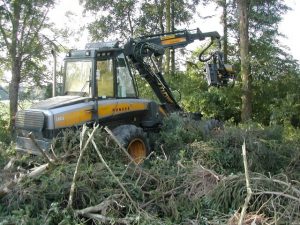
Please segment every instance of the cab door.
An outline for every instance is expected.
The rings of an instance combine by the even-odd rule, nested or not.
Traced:
[[[137,98],[136,87],[135,83],[124,56],[124,54],[121,54],[116,57],[116,71],[117,91],[117,98]]]
[[[138,120],[136,115],[143,111],[147,108],[147,103],[144,101],[137,98],[136,89],[134,81],[132,77],[126,61],[124,56],[122,53],[110,59],[100,60],[96,61],[96,73],[98,101],[98,114],[100,121],[117,122],[122,124],[127,123],[134,123]]]

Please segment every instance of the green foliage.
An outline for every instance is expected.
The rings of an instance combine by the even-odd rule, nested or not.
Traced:
[[[11,138],[9,130],[9,123],[8,125],[9,118],[8,107],[6,104],[2,103],[0,103],[0,146],[0,168],[3,168],[7,162],[9,157],[8,150],[11,140]]]
[[[186,176],[186,173],[192,170],[198,171],[198,168],[181,168],[173,161],[157,158],[145,162],[142,168],[137,168],[131,165],[126,166],[123,153],[111,143],[106,134],[98,132],[95,138],[103,156],[115,175],[119,178],[130,195],[139,205],[143,205],[143,213],[136,219],[141,224],[180,224],[191,219],[204,218],[202,209],[207,206],[202,198],[191,198],[197,193],[191,186],[195,180],[195,175]],[[60,145],[56,145],[55,150],[57,155],[68,155],[68,161],[62,161],[40,176],[23,180],[13,191],[0,200],[1,204],[6,206],[0,208],[0,216],[5,218],[5,225],[12,221],[21,221],[25,224],[38,224],[42,222],[46,224],[75,224],[84,223],[85,220],[73,216],[73,212],[66,210],[66,205],[79,151],[78,146],[78,135],[77,131],[66,131]],[[98,160],[93,149],[90,145],[80,165],[74,197],[74,209],[80,209],[101,203],[110,196],[117,195],[117,207],[110,207],[106,212],[106,216],[119,218],[130,217],[136,217],[134,210],[129,199],[124,196],[121,188],[102,163]],[[35,164],[41,164],[44,160],[40,158],[27,158]],[[22,165],[21,161],[16,164]],[[186,194],[190,193],[189,199]]]
[[[273,0],[268,2],[255,1],[251,2],[250,24],[251,42],[250,53],[251,51],[251,72],[253,80],[253,88],[254,92],[253,105],[253,116],[254,120],[267,125],[271,122],[281,123],[285,121],[291,120],[293,116],[299,119],[299,107],[297,107],[299,100],[297,96],[297,89],[300,81],[299,70],[299,64],[288,54],[284,48],[278,44],[278,39],[281,35],[278,31],[278,23],[282,20],[283,16],[289,9],[283,1],[279,0]]]
[[[167,157],[169,160],[186,162],[190,160],[195,160],[207,167],[213,169],[219,173],[226,174],[244,172],[241,151],[244,138],[245,140],[248,153],[249,169],[253,172],[276,174],[282,172],[291,174],[295,177],[299,176],[296,169],[300,167],[296,161],[299,156],[299,141],[297,129],[290,128],[290,129],[275,125],[268,127],[264,127],[257,124],[248,124],[238,127],[232,126],[225,126],[224,131],[214,130],[208,134],[204,132],[205,121],[194,121],[189,118],[179,118],[176,114],[166,119],[161,132],[156,136],[154,136],[156,153],[162,157]],[[292,169],[291,173],[287,172]]]
[[[253,97],[252,101],[253,111],[252,119],[256,122],[266,125],[273,124],[282,124],[289,121],[299,127],[299,98],[297,89],[300,80],[298,63],[289,55],[283,47],[278,44],[278,39],[281,35],[278,31],[277,27],[282,18],[283,14],[287,12],[288,8],[281,0],[274,0],[270,2],[253,1],[250,5],[250,32],[251,44],[250,48],[251,58],[251,72],[253,83]],[[187,72],[174,74],[165,76],[171,89],[180,91],[181,97],[180,105],[186,110],[192,112],[200,112],[206,117],[217,118],[223,121],[231,121],[238,124],[241,120],[240,116],[242,91],[239,77],[234,87],[217,88],[207,87],[205,79],[203,79],[203,73],[198,71],[204,70],[203,65],[199,65],[197,70],[190,68]],[[92,1],[82,1],[87,11],[95,13],[102,9],[109,13],[100,15],[99,20],[90,25],[92,36],[97,39],[107,37],[111,34],[120,31],[123,39],[127,39],[132,32],[136,35],[150,31],[150,33],[161,32],[164,28],[159,24],[165,20],[164,9],[165,5],[161,2],[151,2],[143,3],[139,6],[136,1],[114,2]],[[238,41],[237,28],[236,7],[235,2],[229,1],[227,6],[229,29],[233,43],[229,46],[231,63],[235,64],[239,67],[239,62],[237,45]],[[176,24],[188,21],[193,10],[181,9],[186,7],[186,4],[180,4],[180,1],[175,1],[175,11],[182,12],[176,15]],[[153,92],[148,85],[141,82],[141,78],[137,77],[139,89],[142,97],[152,99],[156,99]],[[132,31],[127,27],[131,17],[132,27]],[[218,6],[222,6],[223,1],[217,1]],[[135,12],[140,10],[144,13],[140,15]],[[174,95],[177,97],[178,93],[174,91]],[[195,56],[191,61],[196,61]]]
[[[297,119],[299,113],[295,113],[295,109],[291,107],[292,101],[286,106],[286,97],[297,93],[292,82],[286,87],[284,83],[292,80],[296,83],[299,83],[299,64],[292,56],[287,53],[286,48],[280,44],[279,39],[283,35],[279,33],[278,26],[282,20],[284,15],[289,9],[284,1],[280,0],[273,0],[271,1],[252,1],[249,4],[249,23],[250,53],[251,80],[253,88],[252,92],[252,102],[253,114],[252,119],[257,122],[267,125],[271,123],[282,123],[282,120],[291,120],[291,115],[283,115],[292,111],[293,116],[293,120]],[[232,63],[239,65],[239,42],[237,8],[235,1],[227,1],[227,19],[229,40],[229,57]],[[218,5],[223,7],[224,1],[217,1]],[[241,95],[242,93],[239,87],[235,90]],[[237,99],[230,99],[235,105]],[[240,106],[238,104],[235,112],[239,110]],[[283,87],[279,86],[283,83]]]
[[[165,118],[162,129],[158,134],[153,134],[150,138],[150,143],[154,144],[154,148],[156,153],[162,157],[167,157],[169,160],[174,161],[181,160],[186,161],[191,159],[194,153],[192,148],[186,148],[191,143],[203,140],[207,138],[211,131],[214,127],[220,125],[215,121],[209,121],[203,120],[199,121],[192,119],[192,115],[186,114],[187,115],[173,114],[166,118]]]
[[[82,0],[81,2],[84,6],[86,12],[89,12],[95,15],[95,21],[91,22],[88,27],[90,34],[94,40],[102,40],[111,37],[117,38],[124,40],[128,39],[130,37],[145,34],[151,34],[165,32],[166,17],[165,19],[165,1],[149,1],[145,2],[136,0],[116,1],[112,0],[108,1]],[[199,2],[199,0],[184,1],[180,0],[174,2],[174,21],[175,25],[179,25],[186,23],[192,19],[192,13],[195,12],[196,6]]]
[[[181,94],[181,106],[188,111],[195,112],[200,112],[206,117],[217,118],[223,121],[231,121],[235,123],[240,123],[241,88],[238,82],[232,87],[217,88],[213,87],[207,87],[206,82],[197,71],[190,70],[189,72],[174,75],[167,77],[172,88],[178,90]],[[298,89],[300,82],[299,72],[294,71],[279,77],[272,79],[255,80],[253,83],[253,120],[264,125],[289,123],[296,127],[299,127],[300,113],[299,103],[300,101]]]
[[[166,26],[167,20],[166,9],[167,5],[165,1],[160,1],[152,0],[141,4],[141,8],[140,9],[143,13],[138,19],[137,33],[141,35],[142,34],[148,34],[150,35],[156,33],[161,33],[166,32],[167,28]],[[193,0],[185,1],[181,0],[177,0],[172,2],[171,7],[172,19],[171,19],[175,27],[184,25],[191,21],[196,10],[196,6],[199,4],[200,0]]]
[[[20,86],[21,82],[26,82],[31,83],[32,86],[36,85],[41,86],[47,74],[46,65],[42,63],[47,59],[47,52],[50,53],[50,50],[53,46],[49,38],[42,34],[43,32],[47,33],[51,33],[51,27],[47,15],[50,8],[54,5],[55,1],[53,0],[42,0],[22,1],[18,0],[14,1],[5,0],[0,2],[0,45],[3,57],[1,57],[0,64],[11,71],[11,79],[9,87],[10,108],[10,121],[11,133],[14,133],[14,118],[18,109],[18,103]]]
[[[212,169],[224,175],[235,173],[240,174],[243,170],[241,155],[241,146],[245,137],[250,172],[267,173],[267,178],[278,172],[289,172],[288,176],[295,179],[299,178],[299,131],[292,128],[286,130],[280,126],[264,127],[253,124],[249,124],[239,127],[225,126],[225,130],[218,129],[205,132],[206,121],[196,121],[187,116],[183,117],[173,113],[165,122],[160,134],[152,136],[154,143],[152,155],[139,168],[129,164],[124,153],[120,150],[107,134],[101,131],[97,132],[95,138],[96,143],[108,165],[123,184],[131,197],[143,210],[137,212],[131,202],[124,194],[118,183],[99,160],[92,146],[88,146],[79,168],[73,204],[74,209],[82,209],[86,207],[96,205],[114,196],[116,204],[110,205],[103,215],[112,218],[132,218],[137,224],[184,224],[193,221],[198,224],[206,224],[210,221],[222,219],[219,213],[237,209],[243,201],[245,196],[245,185],[243,176],[228,176],[215,188],[221,177],[206,168]],[[63,138],[56,140],[54,151],[59,156],[65,157],[39,177],[29,178],[24,180],[6,196],[0,199],[0,215],[3,219],[3,224],[8,224],[13,221],[23,221],[23,224],[87,224],[86,218],[74,216],[74,211],[66,209],[71,184],[79,153],[79,130],[65,130]],[[16,158],[15,167],[21,167],[25,169],[44,163],[44,159],[37,157]],[[252,187],[268,189],[272,187],[274,191],[282,191],[282,186],[278,185],[274,187],[271,180],[267,182],[254,182]],[[269,198],[261,196],[254,205],[253,199],[253,209],[262,205]],[[261,173],[259,177],[266,179]]]
[[[179,101],[183,108],[187,111],[194,112],[198,112],[202,113],[204,117],[209,118],[216,118],[222,121],[230,120],[236,122],[240,122],[240,101],[241,103],[240,94],[241,92],[239,86],[219,88],[213,87],[208,87],[206,81],[203,77],[203,73],[199,72],[204,69],[198,68],[196,69],[191,69],[184,73],[178,73],[171,75],[165,76],[171,88],[178,91],[181,96],[181,100]]]
[[[188,117],[182,118],[175,114],[166,119],[161,132],[152,139],[155,140],[155,152],[162,158],[166,157],[172,161],[178,161],[187,162],[191,160],[199,162],[203,165],[216,171],[223,174],[239,173],[244,171],[241,153],[242,146],[245,138],[248,155],[249,171],[267,174],[275,174],[283,172],[291,174],[295,177],[298,177],[297,169],[299,166],[296,159],[299,157],[299,138],[297,138],[299,134],[299,130],[291,128],[288,130],[282,126],[276,125],[268,127],[264,127],[257,124],[248,124],[238,127],[226,125],[222,131],[219,128],[206,133],[204,128],[207,122],[203,121],[195,121]]]
[[[139,94],[139,98],[143,98],[153,100],[157,102],[159,102],[158,98],[157,97],[153,91],[150,86],[145,79],[143,79],[140,75],[136,74],[135,77],[135,78],[137,85]]]
[[[94,40],[102,40],[108,37],[112,34],[116,37],[117,35],[116,31],[118,31],[123,40],[124,39],[128,38],[129,34],[133,35],[133,32],[136,26],[137,14],[137,5],[138,5],[136,0],[116,1],[113,0],[107,1],[81,0],[81,2],[84,6],[85,10],[92,13],[96,16],[96,20],[89,24],[88,29]],[[97,14],[101,11],[101,15]]]
[[[278,79],[274,92],[276,93],[274,97],[274,102],[271,107],[272,113],[271,122],[277,122],[281,123],[286,122],[290,122],[294,126],[299,128],[300,112],[300,95],[298,90],[300,83],[300,74],[296,75],[292,75],[294,74],[287,75]]]
[[[18,65],[22,76],[22,80],[31,81],[36,84],[41,85],[43,79],[47,78],[46,67],[42,62],[48,57],[47,51],[50,55],[51,44],[48,38],[43,35],[40,35],[42,29],[46,29],[50,30],[51,26],[48,22],[47,14],[49,9],[53,6],[54,1],[50,0],[37,0],[33,1],[14,1],[16,2],[5,1],[0,6],[1,18],[0,16],[1,25],[0,39],[3,48],[2,49],[6,56],[2,58],[2,63],[8,66],[6,67],[12,69],[12,59],[15,59],[17,53],[19,53],[18,57],[21,64]]]
[[[4,104],[5,103],[0,103],[0,139],[0,151],[3,151],[10,143],[11,138],[10,137],[9,130],[8,126],[9,126],[8,122],[9,120],[8,105]]]
[[[276,174],[284,171],[292,160],[297,154],[299,145],[295,142],[290,141],[285,139],[284,135],[283,128],[279,126],[265,127],[258,126],[254,124],[248,124],[241,128],[235,127],[225,127],[224,131],[212,138],[213,144],[219,149],[212,153],[214,158],[218,163],[219,168],[215,168],[215,170],[223,173],[236,173],[244,171],[241,152],[243,141],[245,138],[248,155],[249,170],[253,172],[267,173]]]
[[[261,174],[251,173],[250,176],[250,185],[252,190],[252,194],[248,209],[249,212],[255,212],[258,210],[265,215],[276,218],[277,222],[280,224],[292,224],[299,220],[299,202],[296,197],[293,200],[293,196],[297,196],[297,192],[299,189],[299,182],[294,182],[288,183],[286,175],[280,174],[273,176],[265,176]],[[209,197],[212,206],[216,209],[226,213],[235,211],[243,205],[246,197],[245,177],[242,173],[237,175],[231,175],[222,180],[216,188],[211,193]],[[283,190],[288,197],[281,195]],[[275,208],[277,212],[274,212]],[[280,217],[276,216],[280,214]]]

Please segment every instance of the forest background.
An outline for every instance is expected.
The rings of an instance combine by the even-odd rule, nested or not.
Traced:
[[[141,220],[157,224],[156,218],[163,224],[167,221],[179,224],[194,220],[201,222],[208,220],[213,221],[216,216],[221,220],[221,212],[231,218],[231,212],[238,210],[246,196],[245,184],[241,184],[240,173],[244,173],[243,161],[240,155],[244,137],[250,150],[250,171],[260,173],[255,180],[268,180],[270,187],[262,187],[261,184],[252,183],[259,191],[267,194],[253,199],[251,212],[264,212],[263,218],[269,218],[276,221],[280,219],[289,224],[299,219],[299,169],[300,85],[300,76],[299,63],[284,44],[284,33],[280,33],[278,26],[290,9],[286,1],[278,0],[261,1],[257,0],[185,0],[167,1],[157,0],[149,1],[127,0],[80,0],[86,20],[83,25],[74,13],[68,11],[65,15],[69,24],[76,24],[75,29],[67,24],[57,24],[50,17],[56,17],[52,10],[57,6],[58,2],[53,0],[13,0],[3,0],[0,4],[0,77],[6,85],[9,102],[1,101],[0,119],[1,165],[5,165],[8,159],[16,155],[13,148],[14,116],[19,108],[28,107],[28,102],[40,96],[46,98],[51,96],[52,51],[63,54],[84,36],[89,41],[97,41],[117,39],[123,42],[130,37],[145,34],[161,33],[189,27],[202,29],[201,23],[207,25],[204,31],[212,31],[217,29],[205,21],[212,17],[217,18],[220,22],[225,60],[237,67],[237,78],[234,86],[217,88],[208,86],[204,77],[204,65],[197,61],[197,55],[206,44],[193,45],[192,50],[171,52],[164,60],[162,69],[171,87],[181,93],[180,105],[187,111],[196,112],[200,111],[207,118],[214,118],[225,122],[224,133],[206,136],[205,132],[186,126],[190,124],[174,116],[168,121],[158,142],[157,149],[168,149],[165,161],[152,161],[149,173],[158,175],[157,171],[166,169],[172,174],[162,174],[169,178],[183,168],[182,175],[195,168],[194,161],[225,176],[224,182],[234,182],[233,186],[221,190],[216,186],[215,192],[207,197],[195,199],[192,212],[180,208],[181,201],[188,205],[184,200],[186,190],[173,195],[181,197],[161,203],[152,196],[156,205],[146,211],[150,214],[154,210],[157,214],[147,217],[144,213]],[[19,189],[10,194],[21,201],[10,202],[8,198],[2,200],[11,208],[1,207],[0,211],[7,221],[29,215],[28,224],[48,219],[47,215],[65,207],[62,203],[65,199],[50,199],[45,197],[43,202],[30,206],[26,193]],[[143,81],[139,80],[141,95],[148,98],[154,97],[151,91]],[[239,187],[241,191],[236,194],[241,198],[234,198],[231,194],[219,196],[226,191],[233,193],[231,187]],[[126,209],[120,214],[120,210],[113,211],[113,215],[130,217],[132,209]],[[61,220],[78,221],[65,210]],[[79,194],[78,206],[87,207],[87,199]],[[291,198],[281,200],[276,193],[285,194],[292,189]],[[201,214],[200,210],[214,208],[216,213]],[[90,191],[84,189],[84,193],[90,193],[88,200],[93,203],[96,198]],[[167,182],[162,196],[172,189]],[[131,195],[140,194],[146,190],[131,190]],[[172,201],[178,208],[163,208]],[[290,185],[291,189],[282,190],[279,184]],[[32,207],[41,207],[41,214],[37,215]],[[50,182],[42,177],[32,183]],[[32,87],[39,87],[45,92],[34,92]],[[209,14],[202,15],[200,9],[209,9]],[[195,22],[195,15],[202,17],[200,24]],[[276,186],[276,191],[268,191],[272,185]],[[65,173],[65,168],[60,167],[59,174]],[[174,179],[174,185],[185,181]],[[135,202],[146,201],[138,196]],[[26,182],[21,186],[28,191]],[[189,173],[191,179],[195,178],[193,173]],[[171,124],[178,127],[170,129]],[[181,168],[177,162],[184,163]],[[114,169],[119,172],[120,165]],[[172,158],[174,151],[176,156]],[[233,172],[234,178],[230,177]]]

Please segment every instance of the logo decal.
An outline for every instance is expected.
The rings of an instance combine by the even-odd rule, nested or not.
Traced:
[[[56,116],[55,121],[59,122],[60,121],[64,121],[64,116]]]

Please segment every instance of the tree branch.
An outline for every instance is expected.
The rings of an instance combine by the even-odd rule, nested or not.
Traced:
[[[28,45],[31,46],[34,40],[37,38],[38,34],[42,28],[44,24],[45,20],[47,17],[48,11],[49,13],[49,8],[47,8],[46,13],[45,11],[44,16],[39,25],[37,29],[34,31],[33,36],[34,37],[30,38],[30,42],[28,43],[26,43],[28,39],[26,38],[27,39],[23,42],[22,46],[24,47]],[[24,49],[22,49],[21,53],[20,51],[20,56],[24,54]],[[31,32],[31,27],[28,31],[28,33],[27,38]],[[22,59],[21,62],[22,63],[26,60]]]
[[[27,13],[24,18],[22,26],[21,35],[20,40],[24,40],[24,37],[25,29],[27,26],[27,22],[29,15],[28,13]],[[20,52],[23,52],[23,47],[24,47],[22,42],[20,45]]]
[[[274,195],[281,196],[291,199],[300,203],[300,198],[287,194],[283,192],[267,191],[262,191],[260,192],[254,192],[253,195],[260,195],[265,194]]]
[[[14,179],[10,181],[5,183],[5,184],[0,187],[0,198],[1,198],[11,192],[12,188],[14,187],[21,182],[24,178],[28,177],[31,178],[36,177],[40,175],[49,168],[49,164],[47,163],[35,168],[29,173],[27,174],[22,174],[17,178]]]
[[[53,165],[53,161],[55,161],[49,157],[41,148],[36,141],[31,131],[28,136],[31,140],[35,146],[43,156],[50,165]]]
[[[246,149],[245,138],[244,141],[242,148],[242,153],[244,166],[245,176],[246,181],[247,195],[245,199],[244,205],[243,205],[239,220],[238,225],[242,225],[246,212],[249,203],[252,195],[252,191],[250,186],[250,182],[248,166],[246,153]]]
[[[92,138],[92,143],[94,147],[94,148],[98,155],[101,161],[105,166],[111,175],[117,182],[118,184],[124,192],[136,210],[138,211],[138,206],[137,206],[135,201],[131,198],[130,194],[129,194],[124,186],[116,176],[106,162],[103,157],[96,144]],[[88,133],[88,135],[91,139],[92,137],[92,135]]]
[[[127,12],[127,16],[129,24],[130,32],[130,33],[132,37],[134,32],[133,29],[132,22],[130,14],[130,10],[128,8]]]
[[[104,129],[112,138],[117,144],[130,160],[130,163],[132,163],[137,166],[139,165],[133,160],[133,159],[128,152],[122,145],[112,132],[108,127],[105,127]]]
[[[11,47],[8,41],[8,38],[4,29],[3,30],[3,26],[4,25],[0,24],[0,31],[1,33],[7,48],[8,52],[10,52],[10,49]]]
[[[116,201],[114,199],[118,197],[125,196],[122,194],[114,194],[105,199],[104,201],[99,204],[95,206],[88,207],[80,210],[76,210],[75,213],[79,215],[84,215],[88,213],[93,213],[100,212],[101,210],[101,214],[105,214],[104,212],[108,210],[106,209],[114,203],[116,203]]]
[[[84,216],[98,221],[102,223],[109,224],[132,224],[132,223],[134,220],[134,218],[117,218],[107,217],[99,214],[87,213],[83,215]]]
[[[3,3],[3,10],[7,12],[7,14],[12,22],[12,19],[13,21],[12,15],[7,6],[7,3],[6,5],[4,1],[3,0],[4,5]]]
[[[256,177],[252,177],[251,180],[256,180],[267,181],[271,181],[275,183],[277,183],[288,187],[286,188],[289,189],[294,192],[299,196],[300,196],[300,190],[292,186],[292,184],[290,183],[285,182],[281,180],[269,178],[268,177],[266,178]]]
[[[87,148],[88,145],[92,139],[95,132],[98,129],[99,125],[95,126],[91,134],[85,144],[83,148],[82,149],[83,143],[83,141],[85,133],[87,129],[86,125],[84,125],[82,131],[80,135],[80,155],[79,155],[75,170],[73,177],[73,179],[70,190],[69,198],[67,208],[72,208],[74,192],[75,192],[76,181],[78,173],[79,167],[80,164],[82,160],[83,154]]]

